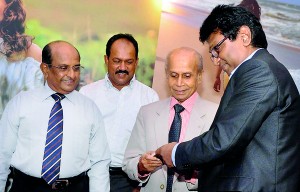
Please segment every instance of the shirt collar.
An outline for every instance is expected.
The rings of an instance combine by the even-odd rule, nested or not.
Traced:
[[[182,103],[179,103],[178,100],[176,100],[172,95],[170,105],[170,111],[174,106],[175,104],[179,104],[183,106],[185,109],[186,110],[190,113],[191,112],[193,107],[196,100],[199,96],[197,92],[193,93],[191,97],[190,97]]]
[[[47,83],[48,82],[46,82],[41,91],[42,98],[41,96],[42,101],[43,101],[49,98],[49,96],[50,98],[52,94],[56,93],[55,91],[51,89]],[[73,102],[75,98],[74,91],[72,91],[72,92],[68,94],[63,94],[65,95],[65,99],[67,99],[72,102]]]
[[[111,88],[115,88],[116,89],[112,84],[109,78],[108,77],[108,73],[106,73],[105,78],[105,84],[106,88],[111,89]],[[130,82],[128,86],[124,86],[127,87],[128,87],[132,89],[134,85],[135,79],[136,81],[135,74],[132,79],[131,78]]]
[[[260,48],[256,50],[251,54],[240,64],[232,71],[229,77],[229,79],[230,79],[237,69],[244,63],[248,60],[252,58],[253,56],[258,50],[262,49],[264,48]]]

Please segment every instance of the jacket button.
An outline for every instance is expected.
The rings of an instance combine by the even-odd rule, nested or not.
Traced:
[[[164,189],[164,184],[161,184],[160,187],[160,189]]]

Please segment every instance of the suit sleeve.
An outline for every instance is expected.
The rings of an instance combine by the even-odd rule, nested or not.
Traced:
[[[130,179],[139,181],[139,182],[144,183],[149,180],[150,175],[144,180],[140,180],[139,177],[137,167],[139,160],[142,155],[142,154],[146,153],[146,144],[145,127],[143,121],[143,107],[142,107],[137,116],[137,118],[133,129],[126,149],[125,152],[123,163],[123,171],[127,174]]]
[[[228,85],[228,89],[232,89],[226,92],[221,100],[228,100],[228,103],[226,102],[221,103],[214,121],[209,131],[187,142],[182,143],[178,145],[175,156],[175,162],[178,170],[182,170],[191,168],[206,163],[232,158],[246,147],[259,129],[265,118],[273,111],[277,104],[277,83],[273,75],[266,64],[261,61],[253,61],[251,62],[245,62],[235,73]]]

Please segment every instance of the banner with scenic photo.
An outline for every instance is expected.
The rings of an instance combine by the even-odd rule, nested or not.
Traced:
[[[194,48],[200,52],[204,59],[204,72],[202,76],[202,81],[199,90],[200,95],[207,99],[218,103],[223,93],[225,87],[228,80],[228,76],[222,72],[219,74],[216,66],[213,65],[208,52],[208,48],[199,41],[199,29],[205,19],[213,8],[219,4],[229,4],[238,5],[242,3],[244,5],[257,6],[259,11],[261,12],[260,19],[268,41],[268,51],[287,67],[295,81],[300,91],[300,65],[299,61],[300,49],[300,1],[296,0],[206,0],[163,0],[162,7],[161,20],[158,41],[156,63],[155,67],[153,87],[157,90],[161,98],[166,98],[169,94],[166,88],[164,69],[164,64],[167,53],[177,47],[185,46]],[[221,89],[215,92],[215,85],[218,78],[221,80]]]
[[[131,33],[139,43],[139,64],[136,73],[137,79],[150,86],[152,85],[153,71],[155,60],[161,9],[161,0],[153,0],[149,1],[133,0],[128,1],[118,0],[111,1],[103,0],[87,0],[83,1],[79,0],[46,0],[42,1],[38,0],[7,0],[5,1],[0,1],[0,22],[1,20],[0,46],[0,117],[5,106],[10,99],[22,90],[27,90],[35,88],[43,83],[43,77],[39,68],[41,61],[41,50],[48,42],[56,40],[64,40],[73,44],[79,51],[81,55],[81,64],[84,68],[81,74],[81,81],[79,86],[98,80],[104,77],[106,70],[104,60],[106,42],[113,35],[119,33]],[[23,46],[18,46],[25,41],[30,42]],[[33,43],[30,47],[31,41],[33,37]],[[14,43],[17,39],[20,43]]]

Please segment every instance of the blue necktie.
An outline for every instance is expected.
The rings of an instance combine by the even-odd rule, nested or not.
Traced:
[[[51,111],[48,124],[48,128],[45,147],[43,162],[42,167],[42,178],[50,185],[59,178],[60,169],[61,155],[62,144],[63,134],[63,110],[61,104],[61,100],[66,97],[60,93],[56,93],[50,96],[55,100],[55,103]]]
[[[174,142],[178,142],[180,137],[181,128],[182,120],[180,114],[183,110],[184,112],[184,108],[182,105],[178,104],[176,104],[175,106],[174,104],[175,114],[169,133],[169,140],[168,138],[169,143]],[[167,181],[167,185],[166,192],[172,192],[172,188],[174,175],[174,170],[169,168],[168,167],[167,174],[168,172]]]

